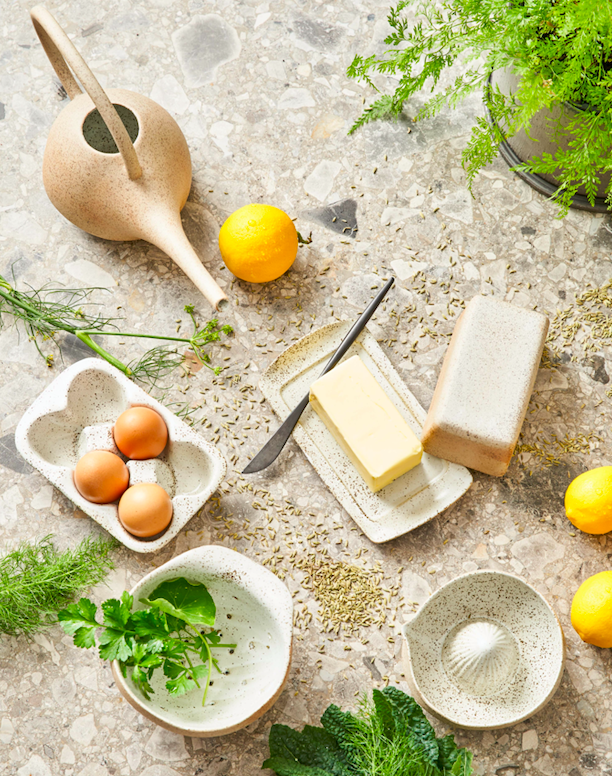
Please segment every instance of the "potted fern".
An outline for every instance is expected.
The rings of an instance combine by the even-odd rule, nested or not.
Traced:
[[[381,94],[352,126],[351,133],[367,122],[384,117],[399,116],[407,100],[426,87],[433,93],[418,113],[416,120],[433,117],[446,106],[454,107],[473,91],[483,90],[487,116],[477,118],[462,159],[470,189],[479,170],[494,159],[498,150],[514,171],[536,188],[554,199],[563,217],[571,206],[603,213],[612,207],[612,20],[609,2],[597,0],[402,0],[387,16],[393,31],[384,41],[390,48],[381,56],[356,56],[348,70],[349,76],[362,79],[375,88],[374,73],[399,76],[399,82],[393,94]],[[457,62],[462,71],[446,88],[436,88],[442,74]],[[413,23],[406,16],[411,8],[417,20]]]

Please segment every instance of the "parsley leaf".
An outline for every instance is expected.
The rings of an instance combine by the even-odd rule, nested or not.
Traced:
[[[58,619],[64,631],[69,635],[73,635],[75,645],[84,648],[95,646],[95,632],[99,625],[95,619],[97,608],[95,604],[86,598],[81,598],[78,603],[69,605],[58,613]]]
[[[99,643],[99,654],[102,659],[125,661],[132,655],[132,646],[130,643],[131,637],[124,631],[108,628],[103,630],[98,639]]]
[[[75,645],[88,648],[96,645],[96,629],[101,628],[98,638],[99,654],[102,659],[117,660],[123,676],[129,678],[146,699],[154,692],[150,682],[155,671],[161,668],[168,679],[165,686],[171,695],[179,696],[203,685],[202,705],[205,701],[212,665],[220,668],[210,649],[235,649],[236,644],[221,644],[218,632],[202,630],[202,626],[214,624],[216,607],[204,584],[190,582],[182,577],[161,583],[151,594],[151,600],[142,599],[142,603],[149,604],[148,608],[132,612],[133,598],[127,591],[118,599],[108,599],[101,604],[103,619],[102,625],[96,621],[97,606],[85,597],[58,613],[58,617],[66,633],[73,636]],[[202,662],[194,664],[198,654]]]

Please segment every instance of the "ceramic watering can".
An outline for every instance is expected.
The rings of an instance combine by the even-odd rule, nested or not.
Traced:
[[[143,239],[154,244],[170,256],[193,282],[216,310],[221,310],[229,304],[226,295],[204,267],[184,234],[180,217],[191,187],[191,160],[186,140],[179,127],[169,113],[153,100],[128,90],[112,89],[105,92],[77,50],[52,15],[42,6],[36,6],[30,13],[37,34],[54,69],[71,100],[55,121],[50,131],[43,159],[43,182],[51,202],[70,221],[87,232],[105,239],[121,241]]]

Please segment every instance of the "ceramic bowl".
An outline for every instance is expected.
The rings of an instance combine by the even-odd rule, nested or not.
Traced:
[[[214,545],[194,549],[178,556],[144,577],[131,591],[136,609],[143,608],[138,600],[147,596],[164,580],[182,576],[190,581],[204,583],[215,601],[217,611],[215,627],[220,631],[224,642],[238,644],[233,653],[223,649],[214,651],[223,675],[213,669],[213,684],[209,688],[205,706],[201,705],[201,693],[197,689],[178,698],[172,698],[165,689],[165,678],[160,670],[156,671],[151,682],[154,692],[149,701],[145,699],[129,678],[124,678],[116,660],[112,664],[112,671],[118,688],[126,700],[141,714],[162,727],[180,734],[195,737],[209,737],[229,734],[246,726],[268,711],[279,697],[288,678],[292,649],[293,604],[291,595],[285,585],[269,570],[233,550]]]
[[[412,620],[403,627],[408,682],[416,698],[426,709],[453,725],[471,729],[495,729],[513,725],[533,715],[548,703],[558,688],[563,674],[565,646],[562,628],[553,610],[541,594],[516,576],[496,571],[480,571],[454,579],[432,595]]]
[[[118,370],[101,359],[92,358],[82,360],[64,370],[42,393],[25,412],[16,429],[15,442],[20,454],[84,512],[131,550],[143,553],[157,551],[173,539],[215,491],[225,475],[227,463],[221,453],[163,405],[154,399]],[[114,422],[122,412],[132,406],[144,406],[152,408],[162,416],[168,429],[169,442],[161,455],[153,459],[127,462],[131,485],[143,482],[156,483],[164,487],[172,499],[173,516],[167,531],[152,540],[140,540],[126,531],[118,519],[117,504],[95,504],[85,499],[76,489],[73,479],[73,471],[80,457],[91,450],[102,449],[118,453],[112,434]]]

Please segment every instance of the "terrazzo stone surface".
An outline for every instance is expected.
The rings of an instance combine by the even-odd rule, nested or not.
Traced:
[[[338,505],[292,441],[276,465],[246,481],[238,473],[277,424],[258,389],[259,376],[274,357],[299,336],[334,319],[353,319],[391,270],[399,282],[370,327],[424,408],[429,405],[449,336],[463,301],[481,292],[551,314],[572,305],[589,283],[599,286],[612,277],[612,236],[605,218],[574,211],[563,221],[555,220],[555,207],[515,177],[499,159],[480,174],[469,196],[460,156],[481,105],[478,96],[426,123],[412,124],[423,97],[413,99],[397,123],[376,123],[348,137],[347,131],[372,93],[344,76],[353,55],[384,49],[387,4],[378,0],[240,2],[231,0],[153,0],[146,2],[69,0],[52,8],[104,86],[126,87],[153,97],[172,112],[185,134],[192,154],[194,183],[183,217],[188,236],[233,303],[225,318],[235,327],[235,337],[210,352],[225,370],[218,379],[205,369],[179,381],[173,396],[197,403],[198,431],[216,443],[232,464],[221,490],[168,548],[153,556],[116,551],[116,568],[93,594],[98,602],[133,585],[151,569],[191,547],[218,542],[265,563],[282,575],[297,601],[294,658],[289,684],[274,709],[245,730],[224,738],[195,740],[168,733],[139,716],[117,693],[109,668],[93,652],[80,650],[55,626],[28,640],[0,637],[0,773],[10,776],[214,776],[259,774],[271,723],[313,724],[331,701],[349,708],[361,692],[390,683],[405,689],[399,627],[445,581],[478,567],[511,571],[537,587],[558,612],[567,638],[568,668],[552,704],[529,720],[500,733],[456,731],[460,742],[474,750],[476,773],[585,776],[612,772],[611,652],[583,644],[569,624],[569,609],[574,592],[585,577],[611,566],[611,539],[577,534],[565,519],[562,499],[568,481],[583,470],[610,462],[610,355],[581,330],[539,374],[523,433],[524,444],[545,440],[556,465],[544,466],[536,454],[525,451],[500,481],[477,473],[471,490],[450,510],[407,536],[380,547],[369,543]],[[66,101],[30,25],[27,1],[1,4],[3,48],[0,58],[0,132],[3,166],[0,182],[0,272],[28,285],[101,286],[95,300],[133,330],[174,333],[179,323],[188,331],[184,305],[194,303],[203,319],[210,315],[204,300],[160,251],[144,243],[111,243],[88,236],[64,220],[51,206],[42,187],[41,168],[46,135]],[[25,337],[5,328],[0,334],[0,538],[2,548],[51,533],[62,548],[100,530],[18,457],[12,436],[23,411],[63,367],[60,357],[50,370]],[[305,238],[312,230],[312,242],[301,247],[293,268],[276,282],[258,287],[233,280],[222,266],[216,243],[219,226],[234,209],[251,201],[272,203],[288,212]],[[386,623],[352,633],[326,634],[317,617],[318,606],[294,561],[307,553],[381,570],[391,595]],[[124,362],[141,354],[143,344],[106,342]],[[69,337],[62,348],[67,365],[91,353]],[[338,232],[332,211],[349,230]]]

